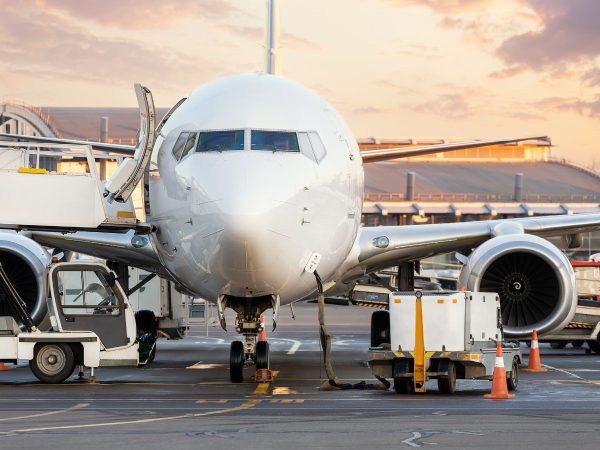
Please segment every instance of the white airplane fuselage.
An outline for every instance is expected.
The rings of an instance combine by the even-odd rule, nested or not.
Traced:
[[[318,253],[322,258],[317,269],[323,280],[333,279],[350,252],[360,226],[363,196],[364,175],[358,146],[349,129],[333,108],[317,95],[296,83],[280,77],[259,73],[228,78],[211,83],[193,92],[165,123],[155,144],[150,165],[147,194],[147,221],[158,227],[152,238],[162,263],[175,279],[192,292],[213,301],[221,295],[240,297],[279,296],[282,304],[293,302],[316,291],[315,276],[303,270],[312,254]],[[207,151],[198,151],[200,144],[178,160],[173,151],[182,132],[208,133],[216,131],[243,131],[243,140],[235,150],[214,147]],[[255,143],[258,138],[253,132],[296,132],[301,151],[282,151],[276,146],[270,150]],[[326,153],[323,157],[319,139]]]

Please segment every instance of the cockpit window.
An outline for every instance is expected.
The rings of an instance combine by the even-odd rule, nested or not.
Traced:
[[[217,152],[236,150],[244,150],[244,130],[232,130],[230,131],[220,131],[200,132],[196,151],[199,152],[219,151]]]
[[[178,138],[175,144],[172,152],[176,160],[178,161],[182,159],[194,148],[196,140],[197,133],[189,132],[182,132]]]
[[[296,132],[262,131],[252,130],[251,135],[251,150],[271,151],[300,152],[300,149]]]

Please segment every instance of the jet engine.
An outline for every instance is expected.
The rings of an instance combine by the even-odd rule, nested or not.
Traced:
[[[46,299],[47,293],[46,270],[51,261],[51,257],[43,247],[27,237],[11,232],[0,232],[0,262],[8,277],[26,305],[35,325],[39,325],[47,315],[47,306]],[[2,293],[0,293],[0,316],[11,316],[11,311]]]
[[[469,257],[461,272],[458,284],[471,291],[497,292],[500,298],[502,319],[505,335],[509,337],[521,338],[530,337],[534,328],[541,334],[548,333],[564,328],[573,318],[577,304],[574,272],[568,259],[560,250],[549,242],[537,236],[521,234],[509,234],[494,237],[478,247]]]

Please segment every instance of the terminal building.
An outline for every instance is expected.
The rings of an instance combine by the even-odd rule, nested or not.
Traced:
[[[550,142],[536,141],[513,145],[505,145],[443,153],[429,156],[365,164],[365,203],[363,211],[363,223],[368,226],[378,226],[484,220],[557,214],[600,213],[600,172],[552,156]],[[37,135],[134,145],[139,124],[137,108],[87,108],[63,107],[37,108],[22,104],[0,104],[0,132]],[[358,138],[360,149],[376,149],[428,144],[443,142],[439,140]],[[592,254],[600,252],[600,233],[589,233],[584,236],[582,248],[569,252],[570,258],[587,259]],[[118,161],[114,161],[100,171],[108,178]],[[143,218],[141,197],[139,191],[134,199],[138,206],[138,218]],[[158,119],[168,112],[166,108],[157,108]],[[49,170],[61,170],[48,161]],[[81,164],[84,171],[85,162],[72,161],[72,165]]]

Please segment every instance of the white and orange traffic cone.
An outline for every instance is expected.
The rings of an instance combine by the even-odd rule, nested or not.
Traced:
[[[260,317],[260,329],[258,335],[258,340],[259,342],[263,341],[267,341],[267,337],[266,334],[264,317],[262,314]]]
[[[537,331],[534,329],[532,333],[531,344],[529,358],[529,362],[528,367],[521,370],[528,372],[547,372],[549,369],[541,368],[541,362],[538,342]]]
[[[484,395],[484,398],[489,399],[513,399],[516,395],[508,393],[508,389],[502,349],[500,342],[498,342],[496,352],[495,365],[493,375],[491,393]]]

